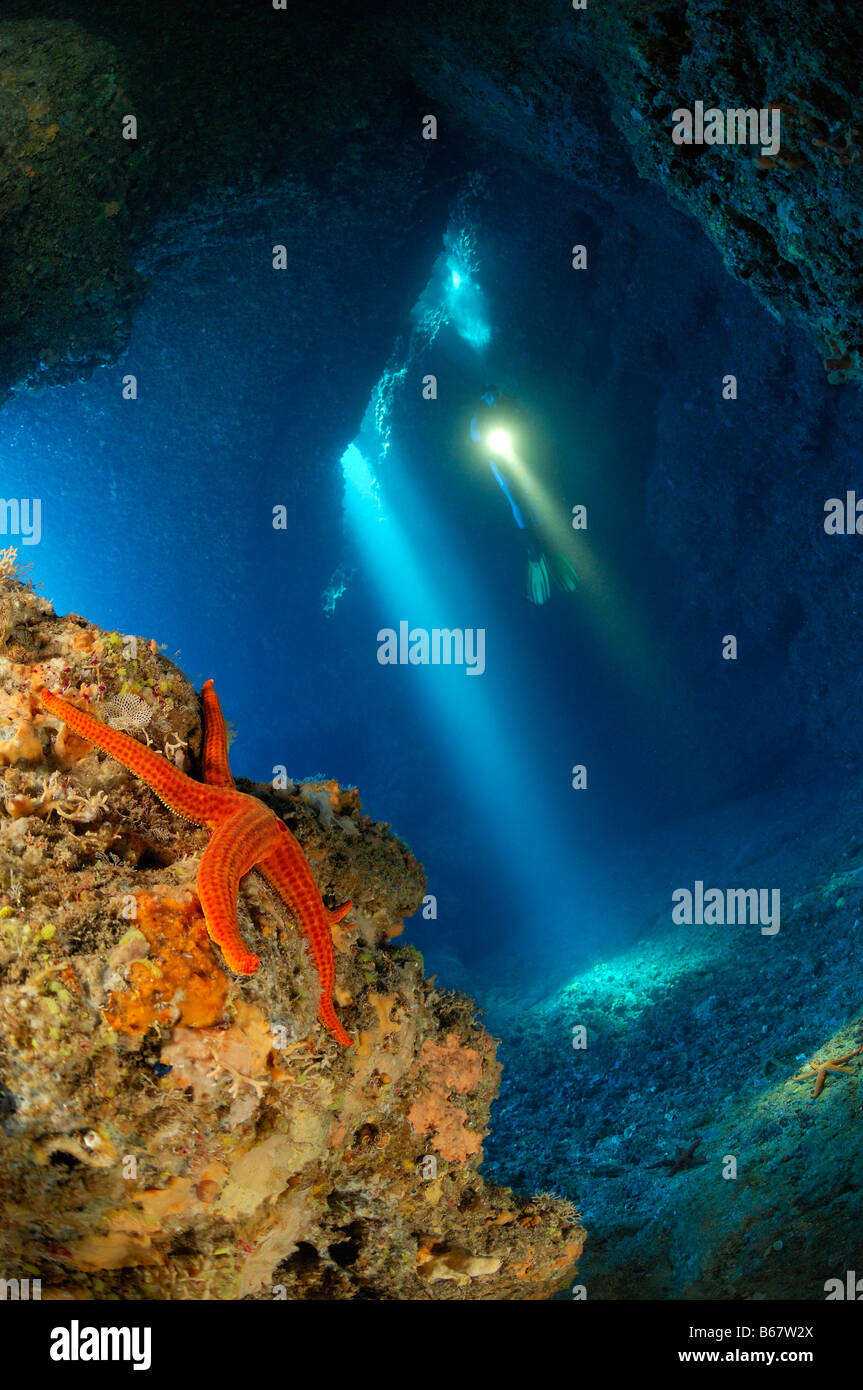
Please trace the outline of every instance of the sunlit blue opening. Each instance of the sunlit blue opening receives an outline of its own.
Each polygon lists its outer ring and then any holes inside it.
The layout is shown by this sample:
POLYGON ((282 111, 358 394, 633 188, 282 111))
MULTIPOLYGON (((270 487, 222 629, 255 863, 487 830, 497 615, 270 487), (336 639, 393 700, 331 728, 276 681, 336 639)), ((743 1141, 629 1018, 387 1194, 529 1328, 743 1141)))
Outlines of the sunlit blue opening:
POLYGON ((470 273, 469 269, 459 261, 454 266, 452 252, 444 260, 445 268, 449 270, 449 276, 444 278, 445 292, 443 302, 447 319, 461 338, 477 350, 483 348, 490 342, 491 332, 484 295, 477 281, 470 273))
POLYGON ((511 676, 522 656, 511 641, 507 617, 475 561, 462 527, 440 510, 416 470, 409 441, 392 430, 391 408, 395 393, 414 378, 417 362, 445 323, 475 347, 492 338, 487 306, 477 280, 466 233, 449 239, 412 314, 415 338, 402 363, 391 363, 374 388, 359 433, 342 455, 345 523, 357 561, 357 571, 376 595, 383 623, 396 631, 403 620, 418 628, 483 628, 487 631, 486 673, 473 679, 455 665, 393 668, 388 678, 409 684, 404 696, 416 711, 417 739, 437 744, 452 781, 455 817, 463 823, 466 841, 475 835, 494 850, 496 889, 530 935, 572 895, 568 828, 541 796, 531 797, 529 816, 519 795, 502 794, 501 787, 524 790, 544 785, 547 756, 528 685, 513 698, 511 676), (536 865, 543 864, 542 885, 537 884, 536 865))
POLYGON ((373 502, 378 510, 379 497, 377 483, 369 463, 354 441, 345 451, 342 457, 341 464, 347 492, 351 490, 367 501, 373 502))

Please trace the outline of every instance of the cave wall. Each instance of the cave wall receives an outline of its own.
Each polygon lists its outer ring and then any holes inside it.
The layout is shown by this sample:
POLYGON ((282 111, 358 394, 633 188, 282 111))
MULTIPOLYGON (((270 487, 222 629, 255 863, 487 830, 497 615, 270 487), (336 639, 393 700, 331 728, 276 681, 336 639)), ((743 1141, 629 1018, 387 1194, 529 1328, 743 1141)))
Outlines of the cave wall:
POLYGON ((629 183, 629 162, 693 215, 721 252, 725 265, 781 317, 806 328, 835 382, 860 377, 861 313, 856 294, 862 145, 858 58, 863 20, 852 12, 773 0, 754 11, 703 0, 632 0, 574 10, 533 0, 480 0, 467 9, 456 0, 412 5, 409 20, 398 3, 294 5, 282 12, 225 1, 201 18, 199 8, 157 0, 142 10, 86 0, 7 1, 0 25, 0 135, 0 219, 3 223, 0 388, 71 380, 116 357, 128 340, 130 317, 144 289, 140 274, 166 246, 188 243, 242 210, 277 205, 284 222, 314 223, 321 237, 321 261, 302 259, 305 283, 327 292, 336 264, 343 304, 355 305, 369 341, 391 308, 406 250, 419 239, 429 190, 423 174, 433 149, 445 185, 440 149, 469 164, 467 141, 479 139, 485 159, 525 158, 577 186, 589 186, 612 198, 629 183), (673 145, 670 138, 671 111, 697 99, 726 108, 770 103, 782 110, 783 144, 775 159, 747 149, 673 145), (430 102, 441 117, 441 144, 410 138, 430 102), (137 141, 121 140, 118 123, 130 111, 140 121, 137 141), (361 267, 374 247, 374 294, 361 267))
MULTIPOLYGON (((142 10, 90 0, 7 0, 0 23, 0 391, 75 381, 126 352, 133 316, 152 282, 176 292, 180 334, 184 286, 196 279, 203 315, 218 307, 220 257, 240 276, 244 257, 260 271, 278 241, 288 248, 288 269, 274 272, 272 390, 260 396, 254 467, 272 469, 274 501, 292 506, 306 536, 337 538, 339 478, 333 463, 351 437, 433 260, 455 196, 472 169, 484 169, 498 205, 485 214, 491 254, 484 273, 518 283, 499 319, 523 393, 545 404, 588 393, 598 436, 603 417, 616 422, 592 499, 599 519, 611 476, 629 538, 648 527, 668 557, 668 570, 630 576, 650 607, 675 568, 682 599, 665 630, 683 656, 682 683, 717 709, 711 740, 722 741, 728 691, 708 675, 717 635, 737 631, 756 661, 737 735, 741 760, 804 740, 840 748, 856 638, 857 581, 841 547, 819 527, 824 499, 852 486, 860 419, 856 391, 835 389, 857 377, 860 160, 857 149, 859 16, 772 0, 754 13, 705 1, 548 7, 537 0, 417 3, 337 4, 296 5, 284 13, 227 1, 207 10, 159 0, 142 10), (670 140, 670 111, 699 99, 727 106, 766 101, 782 106, 784 152, 767 164, 747 150, 674 146, 670 140), (592 269, 578 306, 564 307, 559 277, 535 261, 555 254, 554 240, 589 242, 592 269), (612 438, 636 409, 646 420, 640 440, 612 438), (722 404, 718 386, 724 371, 738 375, 740 401, 722 404), (439 140, 420 139, 420 118, 437 113, 439 140), (119 138, 125 113, 138 115, 138 141, 119 138), (745 443, 733 426, 733 412, 747 412, 745 443), (776 700, 786 716, 779 731, 769 711, 776 700), (682 353, 691 365, 688 379, 674 372, 682 353), (534 325, 557 325, 540 343, 534 325)), ((193 376, 177 381, 176 415, 207 441, 207 414, 193 376)), ((294 600, 317 604, 328 562, 302 554, 294 600)), ((741 781, 727 761, 710 786, 732 788, 741 781)), ((688 736, 704 744, 703 724, 688 736)))
POLYGON ((655 182, 695 219, 720 252, 727 270, 748 285, 774 315, 803 327, 818 347, 831 382, 860 380, 863 339, 856 267, 860 248, 859 202, 863 185, 863 102, 859 93, 863 17, 846 7, 814 7, 797 0, 770 0, 754 8, 697 0, 616 0, 579 10, 517 0, 480 0, 466 13, 456 0, 443 0, 413 12, 410 66, 420 86, 434 95, 453 116, 484 132, 494 147, 524 155, 570 182, 587 184, 613 197, 627 178, 618 131, 641 177, 655 182), (723 109, 772 107, 781 109, 781 147, 775 156, 762 156, 759 147, 676 145, 671 140, 672 111, 698 101, 723 109))
MULTIPOLYGON (((294 7, 288 12, 227 2, 207 9, 159 0, 139 11, 121 3, 55 0, 35 6, 10 0, 0 23, 0 402, 14 390, 69 384, 117 361, 116 393, 123 374, 147 372, 129 347, 135 314, 154 285, 178 305, 170 330, 187 342, 187 364, 177 375, 170 427, 157 446, 170 449, 173 428, 199 436, 204 469, 212 423, 198 373, 200 333, 217 328, 228 300, 225 281, 247 286, 255 345, 248 367, 268 420, 247 421, 242 399, 226 409, 251 436, 247 467, 272 479, 272 505, 284 504, 305 535, 338 543, 338 472, 332 465, 357 430, 368 396, 440 244, 455 173, 445 146, 420 139, 422 104, 407 73, 375 61, 376 42, 365 14, 344 6, 294 7), (122 139, 123 117, 137 118, 137 140, 122 139), (276 245, 286 247, 286 269, 271 269, 276 245), (252 309, 270 300, 270 326, 252 309)), ((333 565, 296 553, 296 601, 316 605, 333 565)), ((139 379, 141 402, 152 396, 159 365, 150 360, 151 380, 139 379)), ((252 603, 269 603, 263 580, 252 603)))
POLYGON ((282 13, 230 3, 209 9, 204 23, 197 8, 159 1, 133 13, 123 4, 53 3, 20 5, 11 0, 0 23, 0 220, 4 226, 0 262, 0 400, 16 387, 55 385, 86 377, 127 349, 133 315, 152 277, 189 276, 212 248, 248 245, 249 256, 267 264, 275 244, 286 245, 288 264, 278 291, 296 330, 286 371, 296 362, 315 365, 317 394, 301 404, 310 425, 296 456, 311 466, 351 438, 369 392, 445 226, 446 202, 434 189, 450 177, 442 159, 430 170, 434 146, 419 139, 418 98, 406 74, 389 75, 370 59, 371 34, 362 18, 336 7, 305 7, 282 13), (124 115, 138 119, 137 140, 121 138, 124 115))

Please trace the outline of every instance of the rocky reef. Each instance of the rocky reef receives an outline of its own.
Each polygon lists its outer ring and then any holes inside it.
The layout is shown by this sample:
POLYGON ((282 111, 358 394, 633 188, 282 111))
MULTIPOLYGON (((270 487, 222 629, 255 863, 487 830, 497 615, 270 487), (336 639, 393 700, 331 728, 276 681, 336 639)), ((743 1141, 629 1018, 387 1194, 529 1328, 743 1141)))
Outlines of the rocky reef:
POLYGON ((336 928, 336 1006, 356 1042, 350 1050, 333 1043, 316 1020, 317 982, 301 933, 252 874, 242 882, 240 928, 262 960, 255 976, 234 977, 209 939, 193 885, 206 834, 174 817, 138 779, 47 714, 36 693, 45 684, 148 743, 194 775, 202 735, 197 693, 154 642, 100 630, 74 614, 62 617, 21 578, 7 555, 0 585, 0 1077, 0 1190, 3 1207, 0 1265, 9 1277, 41 1278, 43 1299, 542 1299, 570 1281, 585 1237, 573 1205, 547 1193, 526 1199, 481 1177, 482 1144, 500 1077, 494 1042, 477 1021, 471 1000, 436 988, 414 948, 395 944, 405 917, 421 904, 425 881, 420 864, 388 828, 363 815, 357 791, 330 782, 242 787, 265 800, 299 837, 324 896, 355 903, 349 921, 336 928))
POLYGON ((500 997, 484 996, 492 1027, 500 1034, 505 1077, 486 1158, 488 1175, 514 1183, 555 1181, 577 1197, 590 1237, 578 1270, 590 1300, 823 1300, 831 1282, 859 1268, 863 1141, 863 884, 859 827, 863 804, 859 778, 850 775, 842 789, 818 775, 806 786, 778 798, 765 793, 693 816, 688 826, 662 827, 620 856, 629 943, 570 969, 565 983, 543 996, 529 1003, 523 972, 500 997), (781 884, 781 927, 767 936, 755 924, 672 924, 668 882, 692 884, 705 860, 705 845, 718 882, 781 884), (633 943, 632 922, 641 913, 641 930, 633 943))
POLYGON ((856 286, 860 244, 860 203, 863 192, 863 121, 858 58, 863 33, 859 12, 779 0, 744 8, 697 0, 634 4, 596 7, 597 58, 612 97, 615 123, 625 136, 640 174, 659 182, 674 200, 695 218, 720 251, 729 273, 747 284, 780 320, 801 326, 818 347, 829 381, 863 380, 863 318, 856 286), (693 109, 695 102, 723 110, 766 108, 781 113, 781 144, 774 153, 755 146, 674 145, 669 137, 675 108, 693 109))

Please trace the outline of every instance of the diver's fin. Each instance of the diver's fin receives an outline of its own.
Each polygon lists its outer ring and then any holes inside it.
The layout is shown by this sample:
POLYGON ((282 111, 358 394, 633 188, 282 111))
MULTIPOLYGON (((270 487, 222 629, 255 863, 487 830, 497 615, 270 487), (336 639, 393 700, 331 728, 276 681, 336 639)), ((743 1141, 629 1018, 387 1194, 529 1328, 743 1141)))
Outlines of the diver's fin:
POLYGON ((340 922, 352 908, 352 901, 348 901, 335 909, 325 909, 330 925, 334 925, 340 922))
POLYGON ((549 567, 553 578, 558 587, 565 592, 572 592, 577 588, 580 581, 577 572, 563 553, 555 553, 549 557, 549 567))
POLYGON ((543 604, 550 598, 550 584, 548 567, 545 555, 541 555, 537 558, 529 558, 527 569, 527 595, 530 601, 538 606, 543 604))

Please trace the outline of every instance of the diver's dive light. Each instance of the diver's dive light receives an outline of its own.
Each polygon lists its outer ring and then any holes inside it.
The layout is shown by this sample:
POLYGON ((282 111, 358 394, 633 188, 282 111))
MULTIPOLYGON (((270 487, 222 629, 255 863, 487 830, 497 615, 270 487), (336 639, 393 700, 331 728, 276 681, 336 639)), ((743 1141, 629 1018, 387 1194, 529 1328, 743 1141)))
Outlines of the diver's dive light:
POLYGON ((498 428, 491 431, 488 436, 487 443, 496 455, 509 459, 513 458, 513 448, 511 436, 505 429, 498 428))

